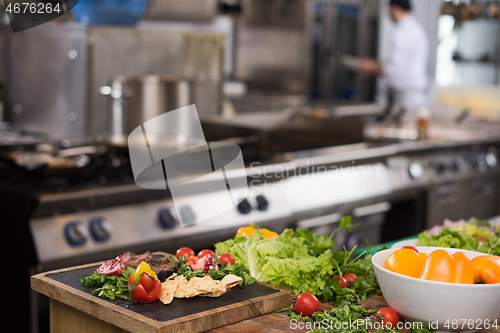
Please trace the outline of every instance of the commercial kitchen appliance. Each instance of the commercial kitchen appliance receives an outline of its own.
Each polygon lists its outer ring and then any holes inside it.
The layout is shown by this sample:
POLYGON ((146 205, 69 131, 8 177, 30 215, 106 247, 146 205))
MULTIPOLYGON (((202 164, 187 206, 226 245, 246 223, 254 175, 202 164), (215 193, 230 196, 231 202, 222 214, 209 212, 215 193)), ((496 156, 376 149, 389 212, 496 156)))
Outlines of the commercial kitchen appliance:
POLYGON ((343 65, 342 59, 346 56, 361 58, 378 58, 379 48, 380 0, 352 1, 318 1, 306 1, 306 46, 309 53, 307 57, 309 66, 308 72, 310 85, 309 94, 313 99, 359 102, 376 102, 376 78, 362 75, 343 65))
POLYGON ((217 114, 221 109, 223 70, 224 37, 221 33, 197 30, 191 26, 178 30, 162 25, 130 27, 96 26, 83 26, 73 22, 51 22, 44 25, 14 34, 5 33, 6 52, 5 117, 15 128, 37 133, 52 133, 61 137, 78 137, 99 135, 106 131, 111 120, 111 110, 107 97, 100 95, 101 87, 108 86, 113 78, 119 75, 130 77, 145 75, 172 75, 198 81, 192 95, 200 114, 217 114))

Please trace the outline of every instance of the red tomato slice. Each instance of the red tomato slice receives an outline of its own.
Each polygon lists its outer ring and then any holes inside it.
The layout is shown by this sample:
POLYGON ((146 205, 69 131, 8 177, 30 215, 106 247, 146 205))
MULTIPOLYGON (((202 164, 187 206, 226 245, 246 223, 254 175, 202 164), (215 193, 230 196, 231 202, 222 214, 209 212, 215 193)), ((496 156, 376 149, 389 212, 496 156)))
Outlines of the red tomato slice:
POLYGON ((145 289, 148 293, 152 291, 154 289, 155 283, 153 279, 147 274, 143 273, 140 277, 139 282, 145 289))
POLYGON ((155 279, 157 280, 154 280, 154 287, 148 292, 146 289, 140 282, 135 285, 132 291, 131 295, 134 300, 138 302, 149 303, 157 300, 161 292, 162 287, 159 279, 155 279))
POLYGON ((127 287, 131 285, 130 284, 134 283, 133 275, 135 274, 130 274, 129 277, 127 284, 127 287))

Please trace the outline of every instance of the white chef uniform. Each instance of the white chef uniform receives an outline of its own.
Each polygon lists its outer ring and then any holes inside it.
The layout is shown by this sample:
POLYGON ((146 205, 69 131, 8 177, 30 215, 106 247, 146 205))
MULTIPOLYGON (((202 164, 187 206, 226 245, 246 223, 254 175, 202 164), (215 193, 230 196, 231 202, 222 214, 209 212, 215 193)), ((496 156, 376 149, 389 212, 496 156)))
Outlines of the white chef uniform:
POLYGON ((428 108, 428 103, 427 90, 429 82, 427 71, 427 66, 429 49, 429 45, 425 30, 421 25, 412 15, 408 15, 400 20, 396 25, 392 33, 388 60, 384 61, 383 71, 384 77, 388 86, 394 93, 396 101, 407 111, 413 113, 424 108, 428 108))

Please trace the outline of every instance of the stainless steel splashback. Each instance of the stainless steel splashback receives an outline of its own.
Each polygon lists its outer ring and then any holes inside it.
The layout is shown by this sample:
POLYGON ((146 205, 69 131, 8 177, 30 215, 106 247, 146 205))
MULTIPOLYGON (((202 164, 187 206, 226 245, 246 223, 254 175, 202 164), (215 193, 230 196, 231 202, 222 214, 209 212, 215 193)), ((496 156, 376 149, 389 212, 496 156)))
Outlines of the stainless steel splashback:
POLYGON ((106 98, 100 94, 100 87, 108 85, 111 79, 118 75, 134 76, 150 74, 162 75, 168 74, 200 80, 194 99, 200 114, 215 114, 221 109, 221 92, 224 39, 222 34, 164 30, 158 26, 152 29, 137 27, 83 27, 74 23, 62 24, 46 24, 45 26, 10 35, 8 42, 8 52, 7 63, 9 70, 6 85, 6 113, 13 126, 35 132, 54 133, 63 136, 80 136, 101 134, 107 127, 109 104, 106 98))
POLYGON ((145 19, 158 20, 168 20, 204 22, 212 20, 217 15, 218 0, 212 0, 150 0, 144 16, 145 19))

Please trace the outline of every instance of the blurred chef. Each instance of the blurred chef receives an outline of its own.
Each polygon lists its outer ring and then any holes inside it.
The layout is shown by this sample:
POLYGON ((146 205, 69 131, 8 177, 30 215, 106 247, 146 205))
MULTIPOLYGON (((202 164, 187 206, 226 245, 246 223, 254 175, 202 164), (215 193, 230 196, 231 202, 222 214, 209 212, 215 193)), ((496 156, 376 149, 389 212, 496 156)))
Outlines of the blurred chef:
POLYGON ((390 90, 391 106, 386 115, 393 118, 398 117, 406 113, 406 117, 411 119, 415 118, 417 112, 427 112, 428 104, 427 90, 428 86, 427 66, 429 49, 428 40, 424 29, 411 13, 412 8, 409 0, 390 0, 389 14, 395 25, 391 37, 388 59, 382 62, 371 59, 364 60, 361 65, 360 71, 364 73, 380 75, 384 78, 390 90))

